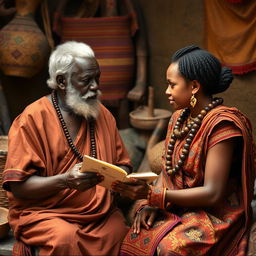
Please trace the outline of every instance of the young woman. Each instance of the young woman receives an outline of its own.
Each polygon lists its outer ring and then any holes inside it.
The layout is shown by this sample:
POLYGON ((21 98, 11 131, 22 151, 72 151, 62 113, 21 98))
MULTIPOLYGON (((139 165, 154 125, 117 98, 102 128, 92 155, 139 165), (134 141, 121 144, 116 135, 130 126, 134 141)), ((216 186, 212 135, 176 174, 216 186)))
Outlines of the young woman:
POLYGON ((135 180, 133 184, 117 183, 113 184, 113 190, 133 199, 138 199, 133 210, 134 222, 122 245, 121 254, 126 255, 175 255, 245 255, 246 251, 248 234, 251 220, 251 204, 255 176, 253 140, 250 121, 238 110, 224 106, 222 98, 214 98, 213 94, 224 92, 232 82, 233 77, 230 68, 222 67, 219 61, 210 53, 195 46, 189 46, 179 50, 173 55, 171 63, 166 74, 168 86, 165 93, 175 111, 169 123, 162 171, 156 183, 151 186, 135 180))

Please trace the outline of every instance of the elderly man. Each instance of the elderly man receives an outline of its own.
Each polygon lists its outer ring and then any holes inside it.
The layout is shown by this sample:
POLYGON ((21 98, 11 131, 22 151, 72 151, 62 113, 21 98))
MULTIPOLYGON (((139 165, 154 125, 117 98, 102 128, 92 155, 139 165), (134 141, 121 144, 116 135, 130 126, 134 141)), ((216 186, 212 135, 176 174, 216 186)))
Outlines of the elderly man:
POLYGON ((49 76, 48 86, 53 89, 52 94, 41 98, 30 105, 16 119, 13 123, 9 133, 9 147, 6 165, 3 177, 4 181, 3 186, 7 190, 10 203, 9 221, 17 241, 14 247, 13 254, 25 256, 33 246, 39 249, 39 255, 63 255, 67 256, 88 255, 118 255, 120 244, 127 231, 125 220, 119 209, 114 206, 111 192, 97 184, 104 178, 93 173, 82 173, 78 171, 83 155, 87 154, 97 158, 120 166, 129 171, 130 163, 128 156, 117 130, 115 120, 108 110, 100 103, 98 97, 100 93, 98 88, 100 76, 100 68, 91 48, 83 43, 73 42, 67 42, 58 46, 51 56, 49 62, 49 76))

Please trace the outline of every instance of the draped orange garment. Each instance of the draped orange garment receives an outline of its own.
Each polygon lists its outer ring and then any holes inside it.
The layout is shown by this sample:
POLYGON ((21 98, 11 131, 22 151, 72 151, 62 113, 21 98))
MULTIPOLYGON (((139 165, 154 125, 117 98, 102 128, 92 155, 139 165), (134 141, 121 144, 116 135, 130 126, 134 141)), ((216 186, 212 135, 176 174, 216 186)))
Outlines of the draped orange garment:
POLYGON ((204 0, 205 12, 205 40, 206 48, 215 56, 220 60, 222 64, 231 68, 234 74, 243 74, 251 71, 256 70, 256 14, 256 1, 252 0, 246 1, 236 1, 239 3, 233 3, 229 0, 204 0))
MULTIPOLYGON (((163 159, 163 168, 156 185, 162 187, 173 190, 203 186, 205 161, 208 149, 219 142, 229 138, 236 137, 242 138, 243 144, 240 149, 236 148, 229 179, 224 197, 217 207, 207 208, 184 208, 173 205, 167 205, 166 211, 176 215, 181 219, 180 223, 171 226, 175 219, 169 220, 169 226, 166 223, 167 228, 160 224, 161 234, 166 233, 158 243, 157 251, 158 255, 170 256, 173 255, 210 255, 214 256, 219 255, 245 255, 247 244, 247 238, 251 220, 251 204, 253 193, 255 174, 254 156, 255 156, 251 125, 248 119, 240 112, 237 109, 219 106, 209 112, 203 120, 202 124, 191 144, 188 158, 183 167, 182 171, 177 173, 172 180, 167 174, 165 168, 165 159, 163 159)), ((150 232, 143 229, 139 237, 133 238, 131 229, 124 240, 121 249, 121 255, 140 255, 138 252, 137 244, 147 241, 147 245, 146 250, 154 245, 155 241, 150 232)), ((166 140, 166 151, 175 123, 180 115, 180 111, 173 114, 169 124, 166 140)), ((176 142, 172 160, 174 166, 177 162, 186 138, 176 142)), ((141 200, 135 207, 134 212, 142 206, 147 204, 147 200, 141 200)), ((156 234, 160 233, 154 226, 152 231, 156 234)), ((144 255, 154 255, 152 251, 144 255)))
MULTIPOLYGON (((124 219, 119 209, 113 206, 111 193, 100 185, 83 192, 66 189, 47 199, 37 200, 21 200, 14 197, 12 193, 8 191, 8 196, 10 203, 9 222, 14 232, 15 238, 31 246, 40 246, 40 255, 118 255, 120 243, 127 231, 124 219), (73 223, 70 234, 67 241, 61 241, 63 228, 70 229, 66 222, 73 223), (63 243, 62 249, 54 249, 58 243, 63 243)), ((9 147, 6 165, 3 175, 3 185, 5 189, 9 189, 8 182, 17 181, 24 181, 32 175, 50 176, 65 172, 78 162, 68 145, 54 108, 47 98, 43 97, 26 108, 22 114, 14 121, 9 133, 9 147)), ((117 165, 130 165, 130 160, 118 133, 115 120, 107 109, 101 104, 101 112, 95 123, 95 134, 98 158, 117 165)), ((83 154, 90 154, 90 134, 85 119, 81 126, 74 143, 78 150, 83 154)))

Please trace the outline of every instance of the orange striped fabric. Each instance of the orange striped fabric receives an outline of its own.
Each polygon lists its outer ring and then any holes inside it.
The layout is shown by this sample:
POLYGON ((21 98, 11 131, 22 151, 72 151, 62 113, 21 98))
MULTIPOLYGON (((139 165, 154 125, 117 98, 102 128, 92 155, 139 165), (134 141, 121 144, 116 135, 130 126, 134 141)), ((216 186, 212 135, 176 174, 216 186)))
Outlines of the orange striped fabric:
POLYGON ((74 40, 86 43, 92 47, 95 52, 96 57, 100 65, 101 70, 100 87, 102 94, 102 100, 116 100, 125 98, 133 83, 134 75, 134 49, 132 40, 131 21, 131 15, 125 16, 106 17, 88 18, 73 18, 63 17, 61 20, 62 28, 61 30, 62 42, 74 40))
POLYGON ((208 149, 209 149, 218 143, 225 140, 239 136, 243 136, 242 135, 239 129, 234 125, 230 122, 224 121, 226 122, 222 122, 217 126, 218 128, 213 131, 210 137, 208 144, 208 149))

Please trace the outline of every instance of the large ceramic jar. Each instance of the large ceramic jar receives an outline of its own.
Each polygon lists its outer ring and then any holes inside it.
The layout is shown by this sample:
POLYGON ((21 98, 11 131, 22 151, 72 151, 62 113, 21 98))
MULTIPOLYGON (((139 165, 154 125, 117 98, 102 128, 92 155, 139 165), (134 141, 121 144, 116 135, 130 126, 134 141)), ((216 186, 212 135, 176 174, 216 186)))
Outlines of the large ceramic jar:
POLYGON ((4 26, 0 32, 0 68, 5 75, 25 77, 28 78, 33 76, 40 71, 48 59, 50 48, 46 37, 35 22, 34 18, 35 10, 42 1, 43 0, 16 0, 16 14, 12 20, 5 26, 4 26))

